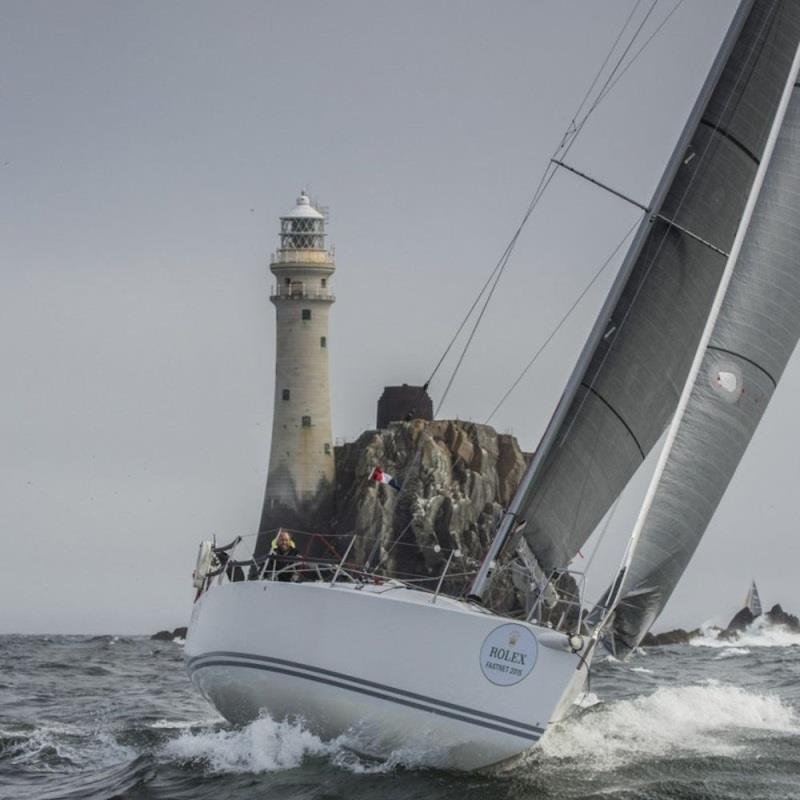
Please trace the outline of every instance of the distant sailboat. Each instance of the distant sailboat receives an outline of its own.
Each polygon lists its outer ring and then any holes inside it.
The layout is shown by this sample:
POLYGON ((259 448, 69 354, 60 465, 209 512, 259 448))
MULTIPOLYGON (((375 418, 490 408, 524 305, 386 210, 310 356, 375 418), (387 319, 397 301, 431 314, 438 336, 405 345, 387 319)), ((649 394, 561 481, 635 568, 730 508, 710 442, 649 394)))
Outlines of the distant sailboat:
POLYGON ((443 566, 438 585, 428 591, 412 576, 387 576, 347 560, 354 542, 335 560, 313 557, 285 567, 278 557, 237 562, 227 555, 213 570, 213 547, 202 548, 195 579, 198 592, 186 641, 186 663, 195 687, 230 721, 247 722, 265 710, 277 717, 297 715, 324 736, 354 735, 354 748, 377 755, 422 742, 437 766, 469 770, 503 761, 527 749, 568 712, 585 685, 593 655, 601 641, 623 658, 637 646, 668 600, 698 544, 767 405, 800 334, 800 4, 792 0, 746 0, 740 6, 562 398, 476 575, 462 599, 441 594, 442 582, 463 559, 459 551, 432 547, 423 557, 443 566), (598 604, 587 608, 579 594, 583 577, 569 566, 664 432, 665 442, 617 576, 598 604), (493 612, 491 603, 503 555, 520 548, 523 536, 535 601, 516 617, 493 612), (245 564, 252 580, 237 580, 235 570, 245 564), (562 589, 567 576, 578 593, 569 598, 562 589))
POLYGON ((753 581, 747 594, 745 606, 750 612, 754 618, 762 615, 762 607, 757 587, 755 581, 753 581))

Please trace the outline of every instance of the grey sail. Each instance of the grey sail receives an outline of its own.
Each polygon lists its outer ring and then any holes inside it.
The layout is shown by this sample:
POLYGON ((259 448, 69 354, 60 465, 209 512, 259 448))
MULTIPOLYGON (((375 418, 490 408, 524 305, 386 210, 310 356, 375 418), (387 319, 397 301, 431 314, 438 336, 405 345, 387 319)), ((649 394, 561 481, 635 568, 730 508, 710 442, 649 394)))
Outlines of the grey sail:
MULTIPOLYGON (((624 655, 636 646, 665 605, 696 548, 768 404, 800 334, 800 88, 795 84, 758 200, 697 377, 660 478, 623 585, 621 599, 614 616, 613 641, 616 654, 624 655)), ((750 601, 761 606, 753 583, 750 601)))
POLYGON ((651 205, 545 436, 509 511, 526 522, 524 534, 541 567, 547 572, 566 566, 591 533, 669 424, 687 377, 771 128, 800 35, 800 3, 780 0, 759 0, 742 4, 651 205))

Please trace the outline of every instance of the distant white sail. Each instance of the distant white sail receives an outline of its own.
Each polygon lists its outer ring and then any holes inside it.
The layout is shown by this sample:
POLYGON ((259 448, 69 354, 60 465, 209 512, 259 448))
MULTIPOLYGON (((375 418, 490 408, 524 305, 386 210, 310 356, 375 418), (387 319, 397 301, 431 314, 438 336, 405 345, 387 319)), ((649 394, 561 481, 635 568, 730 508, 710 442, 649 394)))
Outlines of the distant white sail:
POLYGON ((755 581, 753 581, 749 590, 748 593, 745 606, 751 613, 754 617, 759 617, 762 613, 762 607, 759 595, 755 581))

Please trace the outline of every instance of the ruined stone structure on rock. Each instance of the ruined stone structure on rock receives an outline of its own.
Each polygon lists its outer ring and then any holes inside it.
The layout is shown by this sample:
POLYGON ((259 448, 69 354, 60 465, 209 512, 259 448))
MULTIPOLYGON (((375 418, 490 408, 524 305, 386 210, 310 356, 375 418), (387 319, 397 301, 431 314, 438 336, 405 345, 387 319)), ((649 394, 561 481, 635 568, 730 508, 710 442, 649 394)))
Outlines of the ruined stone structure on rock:
POLYGON ((429 421, 433 419, 433 404, 425 386, 411 386, 406 383, 399 386, 386 386, 378 401, 377 414, 377 429, 382 430, 388 427, 390 423, 398 421, 410 421, 416 419, 429 421))

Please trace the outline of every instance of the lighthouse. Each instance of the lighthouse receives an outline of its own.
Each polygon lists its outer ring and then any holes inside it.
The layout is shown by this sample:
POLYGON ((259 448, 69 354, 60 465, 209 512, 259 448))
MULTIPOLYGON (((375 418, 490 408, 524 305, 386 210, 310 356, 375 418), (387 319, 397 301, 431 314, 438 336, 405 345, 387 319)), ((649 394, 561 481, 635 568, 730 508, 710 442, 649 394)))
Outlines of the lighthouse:
MULTIPOLYGON (((280 218, 280 246, 271 259, 270 269, 275 279, 270 298, 276 309, 276 344, 273 424, 268 475, 259 532, 281 527, 305 531, 321 531, 327 528, 332 512, 334 461, 331 425, 328 352, 329 348, 328 319, 334 297, 329 286, 335 269, 333 254, 326 246, 325 215, 313 206, 304 190, 290 212, 280 218)), ((264 540, 257 549, 262 551, 269 543, 264 540)))

